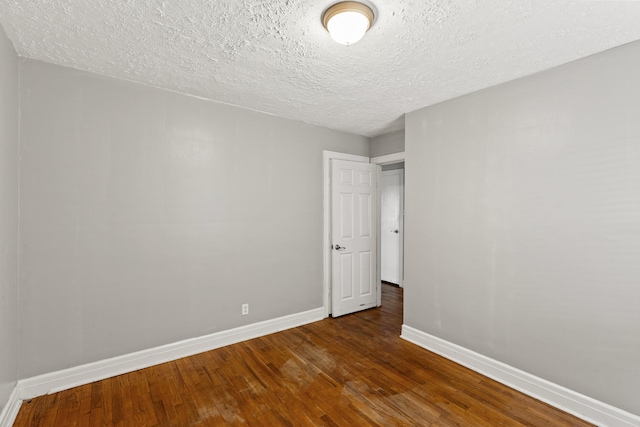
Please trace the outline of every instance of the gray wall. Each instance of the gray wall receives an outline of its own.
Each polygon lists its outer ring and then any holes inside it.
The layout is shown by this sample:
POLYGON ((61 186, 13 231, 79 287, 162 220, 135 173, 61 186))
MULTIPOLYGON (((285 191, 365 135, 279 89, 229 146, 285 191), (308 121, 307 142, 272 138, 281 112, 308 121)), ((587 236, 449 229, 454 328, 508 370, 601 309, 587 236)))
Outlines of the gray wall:
POLYGON ((407 131, 405 318, 406 324, 628 411, 640 415, 640 79, 640 41, 574 63, 408 114, 405 121, 407 131))
POLYGON ((370 156, 373 157, 397 153, 405 151, 405 133, 404 129, 399 131, 391 132, 386 134, 380 135, 371 139, 371 149, 370 156))
POLYGON ((18 58, 2 27, 0 27, 0 412, 2 411, 18 378, 18 367, 19 331, 18 326, 19 314, 18 310, 19 210, 19 95, 18 58))
POLYGON ((29 60, 21 62, 23 262, 21 269, 22 349, 22 376, 27 377, 285 315, 322 307, 322 200, 322 149, 369 155, 369 139, 272 116, 29 60), (250 303, 250 315, 240 316, 241 303, 250 303))

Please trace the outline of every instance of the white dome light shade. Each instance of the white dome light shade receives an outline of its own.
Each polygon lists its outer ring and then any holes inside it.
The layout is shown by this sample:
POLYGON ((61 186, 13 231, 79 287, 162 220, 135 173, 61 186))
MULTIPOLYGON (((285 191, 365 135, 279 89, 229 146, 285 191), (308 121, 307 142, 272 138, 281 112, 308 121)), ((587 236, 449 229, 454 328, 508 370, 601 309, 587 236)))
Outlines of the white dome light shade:
POLYGON ((373 18, 373 11, 367 6, 358 2, 342 2, 334 5, 325 11, 323 18, 323 23, 333 39, 340 44, 349 45, 355 43, 361 39, 372 24, 373 18))
POLYGON ((327 24, 327 28, 332 38, 337 42, 341 44, 348 45, 355 43, 360 40, 368 29, 370 24, 367 18, 359 12, 347 11, 333 16, 327 24))

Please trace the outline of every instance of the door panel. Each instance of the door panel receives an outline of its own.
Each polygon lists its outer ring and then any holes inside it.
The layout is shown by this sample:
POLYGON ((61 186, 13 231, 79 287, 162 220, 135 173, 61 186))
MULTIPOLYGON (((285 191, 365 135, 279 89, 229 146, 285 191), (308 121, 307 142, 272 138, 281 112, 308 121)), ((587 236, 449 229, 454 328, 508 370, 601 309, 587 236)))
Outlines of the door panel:
POLYGON ((360 204, 359 208, 360 216, 360 238, 371 238, 373 231, 371 213, 372 215, 371 208, 370 208, 372 204, 371 195, 367 194, 360 194, 359 197, 360 204))
POLYGON ((340 226, 339 235, 341 239, 351 239, 353 236, 353 194, 340 194, 339 211, 340 209, 340 226))
POLYGON ((331 164, 332 266, 332 316, 335 317, 376 306, 376 233, 377 181, 378 166, 366 163, 332 160, 331 164))
POLYGON ((341 284, 341 295, 343 299, 348 299, 352 298, 354 293, 353 270, 353 255, 350 253, 343 253, 345 254, 340 254, 339 258, 340 260, 339 267, 341 271, 341 276, 340 280, 341 284))
POLYGON ((360 252, 360 293, 363 297, 372 293, 373 293, 372 285, 374 281, 373 281, 371 276, 372 268, 371 251, 360 252))

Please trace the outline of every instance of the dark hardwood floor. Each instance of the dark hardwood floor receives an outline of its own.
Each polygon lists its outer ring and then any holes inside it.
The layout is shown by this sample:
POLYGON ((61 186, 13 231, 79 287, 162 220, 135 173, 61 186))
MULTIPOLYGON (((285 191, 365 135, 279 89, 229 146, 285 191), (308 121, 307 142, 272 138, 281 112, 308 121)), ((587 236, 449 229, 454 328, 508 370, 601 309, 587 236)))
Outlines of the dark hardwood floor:
POLYGON ((383 307, 335 319, 330 319, 237 344, 24 402, 14 426, 199 426, 222 425, 279 426, 350 426, 369 425, 392 426, 585 426, 589 424, 480 375, 399 338, 402 319, 402 289, 383 284, 383 307))

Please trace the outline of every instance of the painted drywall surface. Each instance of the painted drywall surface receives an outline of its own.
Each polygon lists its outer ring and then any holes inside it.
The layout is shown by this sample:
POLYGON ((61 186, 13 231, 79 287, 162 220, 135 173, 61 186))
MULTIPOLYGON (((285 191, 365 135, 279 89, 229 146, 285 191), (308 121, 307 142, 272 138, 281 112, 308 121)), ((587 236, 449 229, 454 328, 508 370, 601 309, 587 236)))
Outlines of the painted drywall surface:
POLYGON ((322 307, 322 149, 368 155, 369 139, 293 121, 30 60, 21 63, 22 94, 22 205, 23 266, 21 270, 23 336, 22 378, 238 326, 322 307), (250 303, 250 315, 241 317, 241 303, 250 303))
POLYGON ((371 149, 370 156, 374 157, 391 154, 402 152, 405 150, 405 131, 403 130, 388 133, 375 137, 371 139, 371 149))
POLYGON ((406 324, 635 414, 640 414, 640 131, 640 43, 629 44, 555 69, 407 114, 405 317, 406 324))
POLYGON ((19 333, 18 323, 19 317, 18 307, 19 213, 19 90, 18 58, 1 26, 0 29, 0 413, 7 402, 8 398, 18 379, 19 333))

